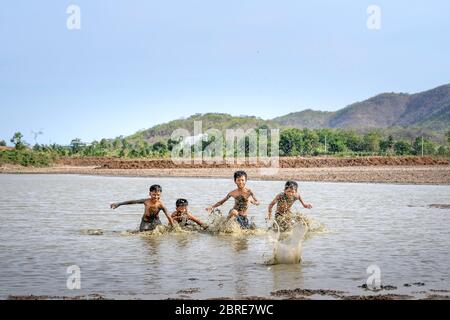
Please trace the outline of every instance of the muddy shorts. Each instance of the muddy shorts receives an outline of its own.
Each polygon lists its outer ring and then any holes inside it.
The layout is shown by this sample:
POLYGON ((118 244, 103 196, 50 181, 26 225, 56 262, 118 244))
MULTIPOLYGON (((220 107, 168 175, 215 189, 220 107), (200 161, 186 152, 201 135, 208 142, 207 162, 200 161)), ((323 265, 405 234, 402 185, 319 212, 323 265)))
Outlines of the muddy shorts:
POLYGON ((162 225, 162 224, 159 218, 153 218, 149 220, 151 221, 147 221, 144 219, 142 219, 140 226, 140 232, 153 231, 157 226, 162 225))
POLYGON ((248 217, 240 215, 239 214, 236 218, 236 220, 239 224, 242 229, 255 229, 255 225, 254 224, 249 222, 248 217))
POLYGON ((290 213, 283 214, 277 213, 276 213, 275 217, 276 225, 275 222, 272 228, 275 230, 279 230, 277 229, 279 228, 281 232, 290 231, 288 230, 292 229, 293 223, 292 218, 290 213))

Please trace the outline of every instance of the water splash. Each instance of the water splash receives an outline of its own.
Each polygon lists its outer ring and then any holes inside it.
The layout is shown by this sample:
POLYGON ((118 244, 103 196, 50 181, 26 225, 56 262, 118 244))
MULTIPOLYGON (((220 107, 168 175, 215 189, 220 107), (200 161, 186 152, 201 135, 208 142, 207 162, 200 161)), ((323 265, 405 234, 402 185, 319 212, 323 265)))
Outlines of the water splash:
MULTIPOLYGON (((305 236, 308 231, 307 225, 302 223, 298 223, 294 225, 291 233, 286 233, 283 238, 280 228, 277 229, 277 231, 272 231, 269 237, 269 241, 272 246, 272 257, 264 263, 267 265, 286 264, 298 264, 301 262, 301 258, 303 243, 305 236)), ((275 224, 278 225, 278 224, 275 220, 275 224)))
POLYGON ((327 232, 326 226, 317 222, 312 218, 299 213, 289 214, 275 219, 273 227, 269 229, 268 238, 269 245, 272 249, 271 257, 265 261, 265 265, 288 264, 299 264, 301 261, 303 242, 307 239, 316 234, 327 232))
POLYGON ((120 236, 139 236, 145 238, 150 238, 157 237, 170 234, 189 234, 193 233, 204 232, 203 228, 195 224, 187 224, 185 225, 174 222, 174 226, 162 225, 158 225, 154 230, 141 232, 140 233, 139 229, 133 230, 129 230, 120 232, 120 236))
MULTIPOLYGON (((228 216, 223 215, 220 210, 216 209, 211 213, 209 217, 207 226, 206 231, 213 234, 227 234, 235 236, 261 235, 267 233, 267 231, 256 227, 249 229, 242 229, 239 223, 233 219, 228 219, 228 216)), ((252 217, 249 225, 255 225, 252 217)))

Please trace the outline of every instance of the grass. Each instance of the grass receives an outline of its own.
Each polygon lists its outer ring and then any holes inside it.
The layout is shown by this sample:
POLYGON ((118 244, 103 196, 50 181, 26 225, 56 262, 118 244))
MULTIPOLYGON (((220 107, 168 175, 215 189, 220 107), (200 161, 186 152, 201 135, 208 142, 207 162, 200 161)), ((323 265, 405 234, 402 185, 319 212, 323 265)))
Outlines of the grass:
POLYGON ((51 165, 57 157, 49 153, 30 151, 32 150, 2 150, 0 153, 0 164, 10 164, 19 165, 27 167, 47 167, 51 165))

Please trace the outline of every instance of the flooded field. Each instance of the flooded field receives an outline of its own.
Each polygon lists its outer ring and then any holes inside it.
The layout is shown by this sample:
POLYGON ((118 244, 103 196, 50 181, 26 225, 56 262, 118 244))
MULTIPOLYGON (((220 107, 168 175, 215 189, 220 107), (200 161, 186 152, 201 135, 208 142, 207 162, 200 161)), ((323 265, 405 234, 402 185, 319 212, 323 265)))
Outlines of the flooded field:
MULTIPOLYGON (((137 235, 127 231, 137 229, 143 213, 143 205, 125 206, 113 211, 108 207, 112 202, 146 198, 150 185, 157 183, 163 187, 162 198, 171 213, 174 209, 176 198, 186 198, 191 202, 190 211, 204 221, 211 221, 204 208, 220 200, 235 187, 232 179, 150 178, 131 178, 67 175, 0 175, 0 298, 5 299, 12 295, 75 296, 97 294, 107 298, 144 299, 187 298, 201 299, 226 297, 230 298, 265 297, 282 299, 302 294, 311 298, 342 298, 363 295, 386 294, 406 295, 412 298, 423 298, 433 294, 450 295, 450 208, 450 188, 446 186, 300 182, 300 192, 303 198, 315 206, 311 211, 296 206, 318 228, 307 235, 302 244, 302 263, 267 265, 272 253, 271 236, 265 218, 267 207, 277 193, 282 191, 284 183, 273 181, 249 181, 248 185, 263 204, 251 208, 249 214, 259 228, 253 232, 222 233, 173 231, 150 235, 137 235), (384 290, 376 293, 362 288, 369 276, 366 269, 371 266, 378 266, 384 290), (81 290, 67 289, 67 268, 75 265, 81 269, 81 290)), ((221 211, 227 213, 232 204, 231 200, 221 211)), ((165 216, 160 219, 166 224, 165 216)))

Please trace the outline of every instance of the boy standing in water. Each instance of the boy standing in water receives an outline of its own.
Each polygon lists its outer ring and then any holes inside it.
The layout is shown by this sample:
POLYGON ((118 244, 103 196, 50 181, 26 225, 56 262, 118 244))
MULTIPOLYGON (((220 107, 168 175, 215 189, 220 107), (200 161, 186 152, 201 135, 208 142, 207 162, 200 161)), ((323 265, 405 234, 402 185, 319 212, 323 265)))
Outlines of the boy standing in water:
POLYGON ((210 206, 206 210, 211 213, 214 209, 222 205, 231 198, 235 198, 235 204, 232 210, 230 211, 228 219, 235 219, 240 225, 242 229, 248 229, 252 228, 249 222, 247 215, 249 204, 253 204, 257 206, 260 204, 253 193, 250 189, 246 188, 246 184, 248 179, 247 173, 244 171, 237 171, 234 175, 234 179, 237 189, 229 193, 225 198, 214 205, 210 206))
POLYGON ((287 181, 285 185, 285 191, 277 195, 268 208, 268 214, 267 219, 270 220, 272 219, 272 211, 274 206, 277 205, 276 213, 275 218, 276 222, 281 226, 287 223, 285 221, 287 215, 291 214, 291 209, 296 201, 300 201, 304 208, 308 209, 312 209, 312 205, 305 203, 298 192, 298 184, 294 181, 287 181))
POLYGON ((111 204, 111 208, 115 209, 123 205, 144 204, 145 208, 143 217, 140 226, 140 232, 150 231, 154 230, 157 226, 162 225, 159 216, 160 211, 163 211, 166 216, 168 220, 170 225, 173 226, 173 222, 171 217, 170 217, 166 208, 161 201, 161 196, 162 190, 161 186, 157 185, 150 186, 149 198, 145 199, 128 201, 120 203, 115 203, 111 204))
POLYGON ((188 222, 191 221, 195 222, 198 225, 202 227, 204 226, 204 223, 194 216, 189 212, 188 208, 189 202, 185 199, 178 199, 176 202, 176 210, 172 215, 171 217, 174 222, 177 222, 180 226, 184 226, 188 225, 188 222))

